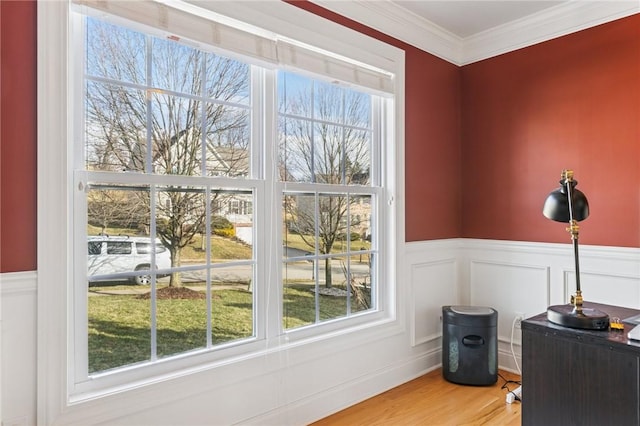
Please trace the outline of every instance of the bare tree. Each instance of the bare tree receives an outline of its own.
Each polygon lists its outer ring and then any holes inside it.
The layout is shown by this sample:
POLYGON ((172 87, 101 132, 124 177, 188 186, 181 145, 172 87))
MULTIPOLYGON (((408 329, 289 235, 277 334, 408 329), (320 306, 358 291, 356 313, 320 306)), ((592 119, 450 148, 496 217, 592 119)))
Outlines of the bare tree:
MULTIPOLYGON (((288 105, 281 106, 285 117, 281 122, 281 143, 280 171, 282 180, 341 185, 367 185, 370 178, 370 154, 369 107, 368 96, 328 84, 321 84, 312 91, 309 87, 285 98, 288 105)), ((320 254, 330 254, 338 241, 350 238, 351 229, 359 224, 354 222, 348 223, 347 218, 350 206, 357 202, 356 198, 338 194, 319 194, 317 198, 310 195, 292 195, 285 197, 284 206, 289 227, 300 235, 304 242, 315 251, 316 244, 320 254)), ((324 262, 326 287, 332 287, 331 258, 326 258, 324 262)))
MULTIPOLYGON (((248 100, 249 68, 244 64, 168 40, 154 38, 95 20, 88 19, 88 36, 86 104, 87 140, 86 157, 88 170, 120 171, 193 176, 209 176, 216 175, 239 176, 248 174, 248 155, 249 127, 248 100)), ((182 249, 188 245, 206 220, 206 203, 215 204, 213 199, 205 200, 202 188, 168 186, 159 188, 155 197, 157 234, 170 253, 173 267, 180 266, 182 249)), ((135 203, 151 206, 151 192, 136 192, 139 196, 135 203)), ((181 286, 180 274, 173 273, 170 280, 170 286, 181 286)), ((95 215, 90 208, 89 217, 95 215)))
POLYGON ((99 227, 101 235, 106 235, 108 227, 129 228, 137 228, 140 232, 148 231, 148 205, 139 202, 140 197, 130 191, 123 191, 118 189, 100 188, 94 188, 89 191, 87 197, 87 205, 89 224, 99 227))

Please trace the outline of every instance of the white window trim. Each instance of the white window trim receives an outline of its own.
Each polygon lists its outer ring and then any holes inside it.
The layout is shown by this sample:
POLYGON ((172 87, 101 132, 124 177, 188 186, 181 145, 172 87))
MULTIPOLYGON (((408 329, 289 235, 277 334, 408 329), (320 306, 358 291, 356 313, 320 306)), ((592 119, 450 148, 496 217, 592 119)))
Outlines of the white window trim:
MULTIPOLYGON (((67 361, 70 340, 73 336, 73 320, 70 316, 73 294, 71 287, 73 272, 68 265, 71 257, 72 205, 68 189, 73 177, 68 166, 70 159, 67 145, 73 118, 69 114, 73 89, 68 46, 70 21, 68 2, 38 2, 38 106, 38 258, 38 325, 37 384, 38 424, 99 422, 140 409, 140 401, 155 405, 171 399, 174 392, 168 392, 161 386, 167 379, 188 376, 188 386, 184 380, 173 381, 172 387, 190 388, 185 394, 196 393, 210 385, 207 377, 189 375, 195 372, 203 372, 225 365, 226 371, 216 371, 221 383, 235 379, 240 371, 248 374, 241 361, 252 357, 218 363, 187 363, 177 372, 131 383, 125 388, 112 387, 110 394, 84 395, 79 399, 70 394, 71 371, 67 361), (131 401, 129 405, 123 406, 123 400, 131 401)), ((396 141, 381 155, 386 159, 382 174, 394 173, 394 178, 386 188, 384 204, 390 206, 386 223, 381 225, 388 233, 390 263, 382 278, 388 280, 385 317, 375 324, 367 323, 315 337, 303 336, 290 342, 287 335, 282 343, 254 355, 261 356, 275 355, 293 345, 298 346, 331 339, 336 351, 373 339, 380 339, 406 330, 406 318, 397 314, 402 294, 396 288, 403 282, 404 224, 404 52, 280 1, 265 1, 247 5, 237 2, 212 2, 209 6, 218 8, 221 14, 266 28, 287 29, 289 36, 327 50, 338 50, 345 56, 394 72, 396 89, 394 96, 395 127, 380 130, 396 141)))

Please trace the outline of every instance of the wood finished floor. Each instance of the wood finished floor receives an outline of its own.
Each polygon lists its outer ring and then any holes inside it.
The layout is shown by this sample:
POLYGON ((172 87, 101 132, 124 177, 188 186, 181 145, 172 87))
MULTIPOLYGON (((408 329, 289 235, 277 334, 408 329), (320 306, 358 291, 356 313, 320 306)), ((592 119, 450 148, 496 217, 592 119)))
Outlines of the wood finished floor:
MULTIPOLYGON (((502 388, 506 380, 520 381, 520 376, 500 370, 497 384, 490 386, 470 386, 453 384, 443 378, 442 371, 438 369, 427 374, 316 422, 311 426, 353 426, 364 425, 368 426, 437 425, 484 425, 519 426, 521 422, 521 404, 517 401, 511 405, 505 402, 508 390, 502 388)), ((508 388, 513 391, 519 385, 509 382, 508 388)))

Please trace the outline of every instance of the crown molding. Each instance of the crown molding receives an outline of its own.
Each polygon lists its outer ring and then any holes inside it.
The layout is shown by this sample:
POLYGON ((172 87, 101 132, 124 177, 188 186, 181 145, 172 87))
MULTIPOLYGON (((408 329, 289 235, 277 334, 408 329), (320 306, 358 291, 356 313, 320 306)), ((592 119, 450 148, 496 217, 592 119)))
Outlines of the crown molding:
POLYGON ((379 31, 454 64, 460 66, 479 61, 608 22, 635 14, 640 12, 640 4, 639 0, 568 1, 529 16, 466 38, 461 38, 429 21, 414 14, 388 1, 351 0, 347 1, 323 0, 310 0, 320 6, 379 31))
POLYGON ((309 0, 326 9, 353 20, 434 55, 455 64, 459 64, 462 59, 462 42, 461 38, 431 22, 416 15, 388 1, 352 0, 345 1, 325 0, 309 0))
POLYGON ((640 12, 640 2, 636 1, 569 1, 529 16, 477 34, 463 40, 463 51, 461 65, 465 65, 556 38, 635 14, 640 12))

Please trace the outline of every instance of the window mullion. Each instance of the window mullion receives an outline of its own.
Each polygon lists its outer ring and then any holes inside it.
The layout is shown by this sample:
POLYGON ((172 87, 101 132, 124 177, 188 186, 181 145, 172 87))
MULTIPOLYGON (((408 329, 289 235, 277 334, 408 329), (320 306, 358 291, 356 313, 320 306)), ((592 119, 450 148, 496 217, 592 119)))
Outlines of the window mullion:
POLYGON ((146 173, 153 173, 153 136, 151 132, 153 121, 153 93, 150 89, 152 84, 152 38, 148 35, 146 38, 146 102, 147 113, 146 120, 146 160, 145 169, 146 173))
POLYGON ((347 316, 351 315, 351 304, 352 284, 353 280, 351 278, 351 226, 351 206, 352 194, 345 194, 347 204, 346 215, 346 251, 346 289, 347 293, 346 297, 347 303, 346 302, 347 310, 347 316))
POLYGON ((381 147, 383 146, 383 141, 382 139, 384 134, 383 121, 381 118, 386 112, 381 98, 376 97, 372 101, 371 109, 372 119, 371 152, 371 185, 375 187, 383 186, 382 185, 386 168, 384 165, 386 163, 382 159, 381 147))
MULTIPOLYGON (((211 348, 213 344, 212 330, 213 312, 212 300, 211 263, 212 256, 211 243, 211 220, 212 216, 211 201, 211 188, 208 184, 205 188, 205 218, 204 234, 201 238, 206 238, 205 249, 205 259, 206 271, 205 275, 206 311, 206 347, 211 348)), ((201 57, 200 70, 202 77, 200 89, 200 139, 201 145, 200 150, 201 162, 200 160, 201 176, 207 177, 208 136, 207 133, 207 89, 207 53, 202 52, 201 57)))
MULTIPOLYGON (((319 291, 320 283, 319 265, 318 256, 319 256, 320 234, 319 226, 320 222, 320 196, 318 192, 315 192, 314 197, 314 217, 315 255, 314 267, 315 287, 315 298, 314 302, 315 310, 315 323, 320 323, 320 295, 319 291)), ((325 281, 329 278, 325 275, 325 281)), ((325 274, 328 272, 325 269, 325 274)), ((328 255, 330 254, 326 253, 324 254, 328 255)), ((330 262, 330 257, 328 261, 330 262)))
MULTIPOLYGON (((255 125, 260 128, 260 147, 262 155, 260 162, 262 168, 264 183, 263 190, 257 192, 258 208, 254 208, 257 229, 255 233, 261 243, 254 248, 258 250, 257 257, 258 263, 257 274, 259 285, 256 290, 259 297, 258 302, 259 309, 263 309, 264 316, 256 311, 257 318, 265 318, 265 324, 258 324, 258 337, 263 329, 269 345, 282 331, 282 247, 282 218, 281 214, 282 200, 282 187, 278 182, 279 175, 278 170, 278 122, 277 73, 272 70, 262 70, 260 82, 262 86, 260 104, 255 106, 254 110, 260 118, 260 126, 255 125)), ((253 101, 258 103, 258 97, 253 101)))
POLYGON ((211 225, 212 209, 211 205, 212 201, 211 194, 211 186, 206 186, 205 205, 206 218, 205 223, 205 234, 202 238, 206 237, 207 241, 205 246, 206 252, 206 258, 205 263, 207 268, 206 271, 206 334, 206 347, 209 348, 213 346, 212 331, 213 311, 212 300, 212 286, 211 271, 212 255, 211 240, 212 230, 211 225))
MULTIPOLYGON (((152 132, 153 118, 153 92, 149 89, 153 82, 152 76, 153 74, 153 62, 152 58, 153 54, 153 42, 151 37, 147 35, 146 40, 146 111, 146 157, 145 172, 149 174, 153 173, 153 136, 152 132)), ((153 361, 157 360, 157 299, 156 295, 157 289, 157 283, 155 277, 152 273, 150 287, 150 360, 153 361)), ((156 189, 156 185, 150 185, 150 192, 150 240, 155 242, 156 234, 156 198, 157 194, 156 189)))

